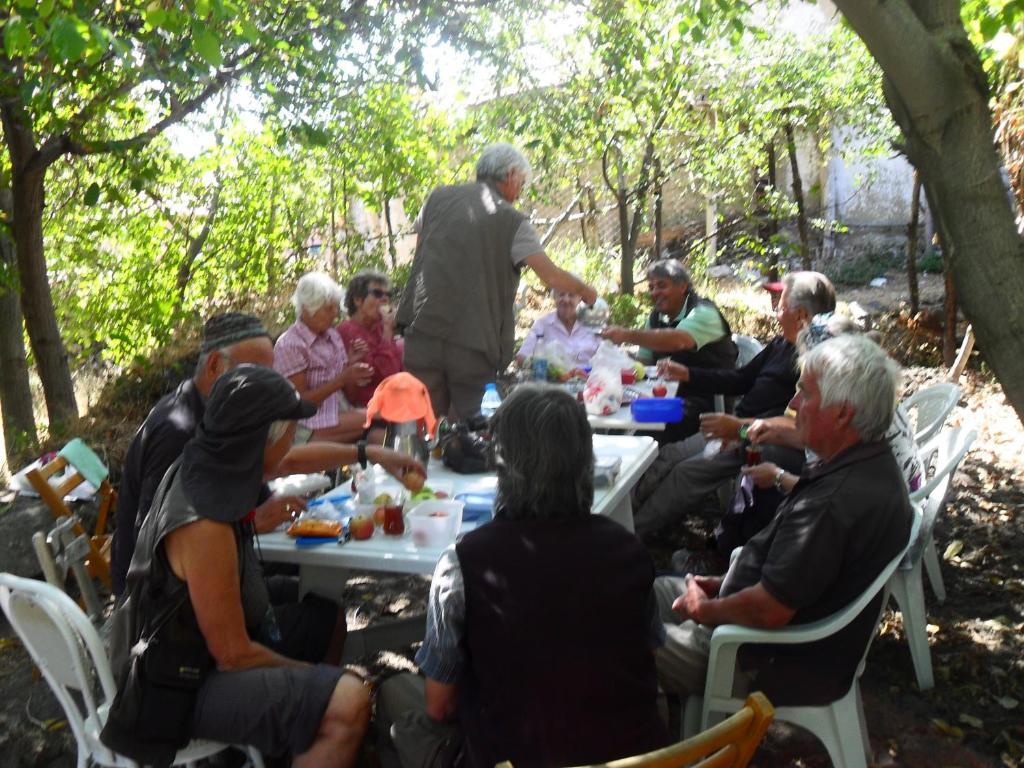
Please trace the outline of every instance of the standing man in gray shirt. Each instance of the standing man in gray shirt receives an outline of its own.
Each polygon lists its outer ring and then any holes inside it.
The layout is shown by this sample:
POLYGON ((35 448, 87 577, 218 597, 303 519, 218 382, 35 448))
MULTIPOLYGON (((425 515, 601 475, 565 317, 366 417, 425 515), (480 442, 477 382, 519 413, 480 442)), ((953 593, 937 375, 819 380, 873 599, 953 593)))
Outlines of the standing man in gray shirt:
POLYGON ((530 178, 531 167, 521 152, 507 144, 495 144, 484 149, 476 165, 476 182, 437 188, 430 194, 416 221, 417 247, 410 277, 397 311, 397 323, 405 332, 404 367, 428 387, 436 415, 466 418, 478 412, 485 385, 510 363, 514 350, 514 302, 523 266, 532 268, 548 288, 576 293, 591 305, 598 299, 594 288, 550 261, 527 216, 512 206, 530 178))

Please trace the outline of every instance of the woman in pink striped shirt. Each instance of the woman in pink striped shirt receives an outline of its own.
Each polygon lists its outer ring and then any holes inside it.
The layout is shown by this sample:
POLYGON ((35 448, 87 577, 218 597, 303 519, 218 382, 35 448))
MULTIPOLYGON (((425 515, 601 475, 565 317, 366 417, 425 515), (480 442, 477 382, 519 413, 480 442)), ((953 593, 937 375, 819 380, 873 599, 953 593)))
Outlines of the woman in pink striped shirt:
POLYGON ((353 408, 346 397, 346 392, 354 393, 373 376, 373 368, 362 360, 366 353, 366 344, 354 343, 350 358, 335 327, 343 291, 327 274, 312 271, 300 278, 292 299, 297 321, 279 337, 274 348, 274 368, 293 383, 301 398, 319 405, 318 411, 313 417, 301 421, 296 437, 296 444, 312 439, 351 443, 363 436, 366 413, 365 408, 353 408))

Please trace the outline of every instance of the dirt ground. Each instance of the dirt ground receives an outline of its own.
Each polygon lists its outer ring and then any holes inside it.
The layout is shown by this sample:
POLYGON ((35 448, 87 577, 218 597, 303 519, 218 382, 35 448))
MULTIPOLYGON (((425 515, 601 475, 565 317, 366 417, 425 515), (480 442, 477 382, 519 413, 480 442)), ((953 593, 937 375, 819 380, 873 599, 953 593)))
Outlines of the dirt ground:
MULTIPOLYGON (((978 438, 956 476, 946 512, 935 531, 948 597, 941 605, 925 587, 930 642, 937 683, 933 691, 918 691, 899 616, 890 610, 869 655, 862 687, 876 765, 928 768, 935 766, 1024 766, 1024 470, 1024 432, 998 387, 972 366, 960 380, 965 392, 952 421, 980 430, 978 438)), ((0 625, 0 766, 58 768, 75 764, 75 744, 60 710, 44 683, 38 679, 6 622, 0 625)), ((347 583, 346 596, 351 627, 421 612, 426 600, 427 579, 352 573, 347 583)), ((810 734, 776 723, 751 765, 766 767, 830 765, 823 748, 810 734)), ((413 668, 411 648, 361 660, 377 678, 413 668)), ((895 305, 901 292, 898 274, 887 289, 843 294, 871 310, 895 305)), ((694 519, 653 554, 663 566, 672 549, 704 535, 707 523, 694 519)), ((908 392, 941 378, 942 371, 933 367, 907 367, 908 392)), ((368 746, 362 763, 376 765, 372 746, 368 746)), ((902 351, 912 355, 916 342, 902 339, 902 351)), ((933 300, 940 284, 926 286, 933 300)), ((922 337, 922 348, 932 342, 922 337)))

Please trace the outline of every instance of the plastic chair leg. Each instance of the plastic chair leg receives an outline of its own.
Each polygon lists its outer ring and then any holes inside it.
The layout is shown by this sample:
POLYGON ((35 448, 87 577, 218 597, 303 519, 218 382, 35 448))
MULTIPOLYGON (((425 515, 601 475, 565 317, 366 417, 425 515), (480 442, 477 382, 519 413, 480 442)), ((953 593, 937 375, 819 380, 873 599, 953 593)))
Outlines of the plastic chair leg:
POLYGON ((700 732, 701 728, 701 720, 703 705, 703 697, 696 695, 686 696, 681 717, 681 739, 689 738, 700 732))
POLYGON ((923 551, 922 557, 932 590, 936 597, 939 603, 943 603, 946 597, 946 593, 941 572, 940 563, 937 553, 936 547, 933 537, 926 544, 923 551))
POLYGON ((828 706, 816 707, 776 708, 776 720, 790 722, 805 728, 818 738, 825 747, 835 768, 867 768, 870 748, 866 730, 863 726, 857 693, 850 691, 847 695, 828 706))
POLYGON ((927 637, 927 623, 924 602, 921 566, 919 561, 910 571, 897 570, 891 582, 893 596, 903 616, 904 631, 908 642, 919 688, 923 691, 934 687, 934 679, 927 637))

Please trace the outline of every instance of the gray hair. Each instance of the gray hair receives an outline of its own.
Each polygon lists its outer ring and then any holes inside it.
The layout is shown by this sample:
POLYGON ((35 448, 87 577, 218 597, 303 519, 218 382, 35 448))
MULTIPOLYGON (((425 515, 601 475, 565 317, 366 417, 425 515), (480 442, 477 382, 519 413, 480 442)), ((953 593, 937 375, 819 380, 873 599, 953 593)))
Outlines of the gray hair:
POLYGON ((594 460, 592 433, 583 406, 572 396, 559 388, 542 385, 521 385, 509 396, 496 411, 491 421, 492 445, 498 475, 497 516, 507 519, 541 519, 582 517, 590 514, 594 492, 593 478, 594 460))
POLYGON ((830 280, 824 275, 818 272, 810 271, 798 271, 786 275, 783 282, 787 295, 787 301, 790 307, 803 309, 812 317, 817 315, 834 311, 836 305, 835 290, 830 280))
POLYGON ((649 281, 655 278, 663 278, 668 279, 677 284, 691 284, 691 275, 684 265, 677 258, 657 260, 650 264, 647 270, 647 278, 649 281))
POLYGON ((846 403, 854 410, 852 424, 863 441, 881 440, 891 424, 897 400, 897 390, 901 374, 900 366, 878 345, 861 334, 846 334, 824 341, 801 357, 804 372, 814 374, 821 394, 821 406, 846 403))
POLYGON ((511 170, 519 170, 523 175, 527 184, 532 177, 532 169, 526 157, 516 148, 510 144, 504 143, 496 143, 488 146, 482 151, 476 165, 476 181, 486 181, 499 182, 504 181, 511 170))
POLYGON ((302 276, 299 280, 291 300, 296 313, 296 319, 301 319, 303 311, 313 313, 317 311, 326 304, 333 303, 341 305, 344 295, 342 288, 328 275, 322 272, 311 272, 302 276))

